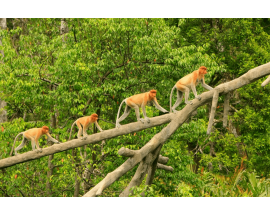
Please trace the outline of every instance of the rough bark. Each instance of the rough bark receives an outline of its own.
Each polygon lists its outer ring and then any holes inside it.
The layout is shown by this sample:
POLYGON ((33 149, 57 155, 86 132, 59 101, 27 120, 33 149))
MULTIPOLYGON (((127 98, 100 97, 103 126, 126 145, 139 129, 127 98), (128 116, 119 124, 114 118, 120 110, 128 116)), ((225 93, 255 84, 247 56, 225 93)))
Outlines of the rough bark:
POLYGON ((268 78, 260 85, 263 87, 266 85, 270 82, 270 76, 268 76, 268 78))
POLYGON ((43 153, 39 153, 31 151, 20 155, 0 160, 0 168, 8 167, 16 164, 43 157, 44 156, 74 148, 83 146, 87 144, 99 142, 99 141, 130 133, 170 122, 161 132, 157 134, 144 146, 139 150, 137 150, 135 155, 131 157, 115 170, 107 175, 104 179, 83 196, 94 196, 102 194, 102 191, 108 187, 136 165, 140 162, 151 152, 155 150, 158 146, 163 144, 191 115, 197 108, 211 101, 216 90, 221 94, 226 94, 232 91, 257 80, 270 73, 270 63, 267 63, 251 70, 237 79, 231 81, 220 85, 216 87, 212 90, 201 94, 201 100, 195 99, 193 101, 193 105, 186 105, 182 110, 177 112, 176 114, 172 113, 152 118, 150 123, 145 123, 137 122, 124 125, 118 129, 113 129, 88 136, 86 140, 72 140, 62 144, 56 145, 43 149, 43 153))
POLYGON ((54 165, 53 165, 52 161, 54 157, 53 153, 52 155, 49 155, 48 160, 48 168, 49 170, 47 172, 47 179, 46 188, 47 196, 52 196, 52 192, 51 187, 50 179, 53 174, 54 165))
POLYGON ((212 101, 211 113, 210 115, 208 127, 207 132, 208 136, 211 132, 212 127, 214 120, 215 114, 217 106, 219 94, 218 90, 214 90, 214 93, 212 101))
MULTIPOLYGON (((0 18, 0 31, 1 29, 5 30, 7 28, 6 19, 7 18, 0 18)), ((4 57, 4 51, 2 50, 0 50, 1 55, 4 57)), ((0 37, 0 46, 2 46, 2 40, 0 37)))
MULTIPOLYGON (((7 111, 3 108, 7 105, 6 102, 0 99, 0 123, 6 122, 7 120, 7 111)), ((0 18, 0 31, 1 29, 5 30, 7 28, 6 19, 7 18, 0 18)), ((0 54, 4 57, 4 51, 2 50, 0 50, 0 54)), ((2 40, 0 37, 0 46, 2 46, 2 40)), ((0 61, 0 63, 5 63, 1 61, 0 61)))
MULTIPOLYGON (((158 156, 162 147, 162 145, 160 145, 156 150, 156 155, 153 156, 153 161, 151 165, 150 165, 148 169, 148 173, 146 181, 146 185, 151 185, 153 181, 155 172, 157 168, 158 156)), ((144 197, 144 192, 142 194, 144 197)))
MULTIPOLYGON (((101 195, 102 191, 106 188, 110 186, 113 182, 117 180, 123 175, 134 167, 138 163, 143 160, 143 158, 167 140, 175 130, 185 122, 185 120, 189 118, 193 111, 195 111, 198 107, 203 105, 208 102, 213 98, 214 94, 217 96, 217 92, 220 94, 226 94, 233 90, 237 89, 252 82, 253 82, 270 73, 270 63, 267 63, 256 68, 252 69, 245 74, 238 78, 229 82, 220 85, 216 87, 212 90, 201 94, 201 99, 200 101, 196 99, 193 100, 194 104, 192 105, 187 105, 180 111, 176 113, 170 124, 166 127, 159 133, 154 136, 146 145, 136 152, 134 156, 131 157, 119 167, 114 171, 110 173, 99 183, 87 193, 84 196, 84 197, 101 195)), ((173 114, 168 114, 164 116, 171 115, 173 114)), ((151 179, 149 181, 151 184, 151 179)))
POLYGON ((157 166, 158 169, 163 169, 169 171, 171 171, 172 173, 173 169, 171 166, 168 166, 158 163, 157 166))
POLYGON ((158 162, 159 163, 163 164, 167 164, 167 163, 169 159, 168 157, 165 157, 161 155, 159 155, 158 162))
POLYGON ((230 93, 227 93, 225 96, 224 102, 224 106, 223 110, 224 108, 223 121, 223 127, 227 127, 228 115, 230 107, 229 104, 230 97, 230 93))
POLYGON ((139 186, 142 182, 145 177, 146 174, 148 169, 150 168, 155 159, 159 153, 160 148, 158 148, 152 153, 148 154, 140 163, 139 167, 137 168, 136 172, 131 181, 129 184, 119 196, 122 197, 128 197, 128 195, 133 193, 133 191, 131 188, 135 186, 139 186))
POLYGON ((121 126, 121 128, 116 128, 108 130, 94 134, 88 136, 86 140, 76 139, 71 140, 64 143, 59 144, 55 144, 51 147, 43 148, 41 153, 37 153, 36 151, 31 151, 11 157, 0 160, 0 168, 12 166, 16 164, 25 162, 36 159, 56 153, 83 146, 87 144, 97 143, 97 142, 115 137, 143 130, 148 128, 153 127, 160 125, 165 124, 171 121, 171 118, 175 118, 175 114, 168 114, 160 116, 151 118, 151 122, 143 124, 142 122, 136 122, 121 126))
POLYGON ((62 18, 61 21, 60 33, 62 36, 62 41, 65 42, 67 38, 66 38, 65 34, 68 33, 69 29, 68 30, 68 25, 65 18, 62 18))

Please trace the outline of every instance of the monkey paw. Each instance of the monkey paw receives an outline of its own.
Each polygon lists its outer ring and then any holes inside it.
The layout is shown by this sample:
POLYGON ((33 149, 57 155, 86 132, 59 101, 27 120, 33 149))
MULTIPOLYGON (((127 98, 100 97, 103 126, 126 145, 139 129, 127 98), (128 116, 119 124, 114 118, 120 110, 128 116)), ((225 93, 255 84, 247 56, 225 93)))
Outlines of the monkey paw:
POLYGON ((116 123, 116 128, 120 128, 122 126, 118 123, 116 123))
POLYGON ((146 119, 145 117, 145 121, 147 121, 147 123, 150 123, 150 119, 147 117, 146 119))
POLYGON ((174 109, 173 112, 175 115, 178 111, 174 109))
POLYGON ((35 150, 39 153, 42 153, 42 150, 43 149, 39 148, 35 150))
POLYGON ((199 100, 201 100, 201 97, 199 96, 195 97, 199 100))
POLYGON ((87 136, 84 136, 80 139, 82 140, 86 140, 87 138, 87 136))
POLYGON ((188 104, 192 105, 194 103, 191 101, 186 102, 187 106, 188 104))
POLYGON ((144 124, 145 120, 142 118, 138 119, 144 124))

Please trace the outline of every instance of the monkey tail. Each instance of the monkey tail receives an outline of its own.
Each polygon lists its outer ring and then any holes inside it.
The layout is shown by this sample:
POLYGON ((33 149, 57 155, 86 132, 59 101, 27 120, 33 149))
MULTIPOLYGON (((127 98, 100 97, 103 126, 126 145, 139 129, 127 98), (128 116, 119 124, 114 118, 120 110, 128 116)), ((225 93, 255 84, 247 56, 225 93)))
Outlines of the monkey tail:
POLYGON ((15 137, 14 142, 12 149, 10 153, 10 155, 11 157, 15 146, 15 145, 17 138, 25 132, 22 132, 20 133, 15 137))
POLYGON ((73 128, 75 123, 76 123, 77 120, 72 124, 70 133, 69 140, 71 139, 72 131, 73 128))
POLYGON ((124 101, 125 103, 126 99, 124 99, 121 103, 119 107, 119 109, 117 115, 116 124, 117 122, 118 121, 121 108, 121 107, 124 101))
POLYGON ((170 114, 172 111, 172 98, 173 90, 177 87, 175 86, 174 86, 171 91, 170 98, 170 114))

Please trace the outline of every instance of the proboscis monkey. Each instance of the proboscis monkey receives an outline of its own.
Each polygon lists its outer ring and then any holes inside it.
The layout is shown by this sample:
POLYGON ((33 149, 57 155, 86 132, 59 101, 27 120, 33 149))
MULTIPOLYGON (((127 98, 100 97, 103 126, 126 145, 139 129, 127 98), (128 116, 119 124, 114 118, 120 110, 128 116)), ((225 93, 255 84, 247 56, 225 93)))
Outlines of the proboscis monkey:
POLYGON ((197 99, 201 100, 201 98, 198 94, 197 96, 196 87, 199 83, 201 83, 203 87, 209 90, 210 90, 214 89, 206 84, 205 83, 204 76, 207 72, 207 68, 204 66, 202 66, 198 69, 200 70, 196 70, 180 79, 171 90, 170 99, 170 112, 174 111, 172 112, 176 113, 177 111, 174 109, 179 106, 183 98, 183 94, 185 93, 185 103, 188 104, 193 104, 192 101, 190 101, 188 100, 190 91, 191 88, 194 94, 197 99), (171 107, 172 99, 172 95, 173 91, 176 87, 177 91, 177 100, 174 105, 175 106, 171 107))
POLYGON ((145 120, 149 123, 150 121, 151 120, 147 117, 145 107, 146 106, 148 102, 153 101, 154 104, 157 109, 165 113, 165 112, 169 112, 168 111, 161 107, 158 103, 156 97, 156 90, 151 90, 148 92, 135 95, 132 96, 123 100, 120 105, 117 116, 116 125, 118 128, 122 125, 118 124, 122 121, 130 114, 131 108, 134 108, 136 113, 137 121, 141 121, 143 124, 145 120), (126 103, 126 107, 123 115, 119 118, 121 107, 124 102, 126 103), (144 119, 140 117, 139 109, 140 107, 142 108, 144 119))
POLYGON ((69 140, 70 140, 72 132, 73 126, 74 126, 76 122, 77 127, 78 125, 79 130, 77 136, 78 140, 81 136, 82 132, 83 131, 83 137, 80 139, 84 140, 87 138, 88 135, 86 131, 89 127, 91 123, 95 123, 96 127, 100 130, 101 133, 103 131, 100 127, 97 121, 98 119, 98 115, 94 113, 90 116, 88 116, 82 117, 78 119, 72 124, 71 129, 69 140), (83 130, 82 129, 83 126, 83 130))
POLYGON ((39 141, 38 143, 39 138, 43 135, 46 135, 48 139, 48 141, 52 141, 53 143, 57 143, 59 144, 60 142, 53 138, 49 133, 49 127, 45 126, 41 127, 43 128, 33 128, 26 131, 20 133, 15 137, 14 144, 10 153, 10 157, 12 155, 15 145, 17 138, 21 135, 23 135, 23 139, 21 144, 15 149, 15 155, 19 154, 16 152, 21 149, 26 145, 28 141, 31 141, 32 149, 34 151, 36 145, 38 153, 39 152, 42 152, 42 150, 39 146, 39 141))

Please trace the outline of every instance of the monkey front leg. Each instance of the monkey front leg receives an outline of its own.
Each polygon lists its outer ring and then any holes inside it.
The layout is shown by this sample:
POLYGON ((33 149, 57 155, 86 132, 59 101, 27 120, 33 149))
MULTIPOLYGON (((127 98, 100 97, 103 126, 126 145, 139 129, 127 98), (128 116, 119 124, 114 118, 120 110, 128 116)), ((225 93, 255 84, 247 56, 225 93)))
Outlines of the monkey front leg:
POLYGON ((192 83, 191 86, 191 88, 195 96, 195 98, 198 98, 196 99, 201 100, 201 98, 198 94, 197 96, 196 87, 194 83, 192 83))
POLYGON ((213 88, 205 83, 204 79, 203 78, 201 82, 202 86, 203 87, 208 90, 209 90, 209 91, 213 89, 213 88))
POLYGON ((97 121, 95 121, 95 124, 96 126, 99 130, 101 133, 103 131, 99 125, 97 121))
POLYGON ((88 135, 86 131, 89 127, 90 125, 90 124, 87 126, 83 126, 83 138, 82 136, 81 140, 86 140, 88 135))
POLYGON ((159 110, 164 113, 168 112, 168 111, 159 105, 156 98, 154 98, 153 102, 156 108, 159 110))
POLYGON ((56 144, 60 144, 60 142, 52 137, 50 134, 46 134, 48 141, 50 141, 56 144))
POLYGON ((144 119, 140 118, 139 108, 136 104, 136 106, 134 106, 135 112, 137 119, 137 121, 142 121, 140 122, 144 123, 144 119))
POLYGON ((38 139, 33 139, 31 140, 32 148, 33 152, 35 149, 35 145, 37 147, 36 151, 40 153, 42 152, 42 150, 39 146, 39 144, 38 139))
POLYGON ((143 114, 145 121, 148 121, 146 122, 150 123, 150 119, 147 117, 145 107, 143 104, 141 107, 142 108, 143 114))
POLYGON ((193 103, 193 102, 188 100, 190 91, 188 87, 185 87, 185 103, 188 104, 192 105, 193 103))

